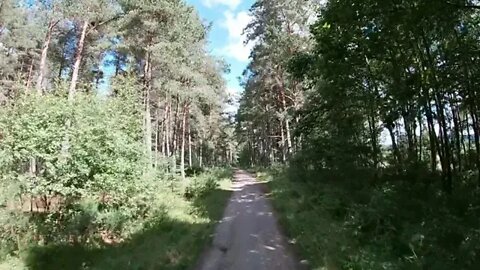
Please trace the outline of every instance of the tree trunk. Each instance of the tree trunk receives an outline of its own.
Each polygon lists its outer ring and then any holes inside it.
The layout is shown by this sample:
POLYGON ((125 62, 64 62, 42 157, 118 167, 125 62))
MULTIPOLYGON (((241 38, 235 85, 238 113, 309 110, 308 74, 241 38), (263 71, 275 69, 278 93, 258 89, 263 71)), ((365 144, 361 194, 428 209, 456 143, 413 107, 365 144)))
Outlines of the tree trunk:
POLYGON ((451 152, 448 134, 447 127, 445 112, 445 108, 441 99, 441 97, 438 93, 436 96, 436 101, 439 119, 439 124, 441 129, 441 133, 443 138, 443 151, 444 155, 443 170, 446 175, 445 176, 444 188, 446 192, 450 194, 453 188, 453 178, 451 166, 452 165, 451 160, 451 152))
POLYGON ((282 105, 284 113, 285 129, 286 135, 287 149, 287 153, 289 157, 292 153, 292 143, 290 126, 290 122, 288 116, 288 110, 286 102, 285 91, 285 90, 282 85, 281 89, 282 105))
POLYGON ((380 153, 378 139, 377 124, 375 116, 375 113, 372 111, 370 116, 368 118, 369 127, 370 131, 371 142, 372 152, 373 165, 374 169, 377 169, 379 164, 379 151, 380 153))
POLYGON ((145 87, 145 117, 144 121, 145 129, 145 140, 146 154, 148 161, 148 168, 151 168, 152 164, 152 123, 151 118, 150 97, 150 93, 152 85, 151 84, 152 74, 151 59, 150 53, 147 53, 145 63, 144 69, 145 83, 144 81, 145 87))
POLYGON ((462 149, 461 144, 462 146, 461 135, 461 131, 460 133, 461 128, 461 124, 460 115, 458 112, 458 108, 456 106, 452 105, 452 110, 453 122, 454 126, 453 130, 455 134, 455 141, 457 161, 456 160, 457 168, 457 172, 462 172, 463 168, 462 167, 462 157, 461 153, 462 149))
POLYGON ((177 145, 178 137, 178 117, 180 108, 179 107, 179 98, 177 94, 176 101, 176 107, 173 122, 172 142, 172 153, 174 157, 175 158, 176 158, 178 149, 177 145))
POLYGON ((52 33, 54 28, 57 23, 52 20, 49 24, 42 51, 41 56, 39 68, 39 74, 37 79, 36 88, 38 94, 41 94, 43 91, 43 84, 47 66, 47 60, 49 48, 51 41, 52 33))
POLYGON ((186 133, 186 129, 188 113, 188 105, 184 105, 183 111, 182 124, 181 146, 180 159, 180 167, 182 179, 184 180, 186 179, 185 170, 185 157, 186 133))
POLYGON ((189 123, 188 125, 188 144, 189 160, 189 167, 191 168, 193 164, 191 163, 193 163, 192 158, 192 143, 191 128, 189 123))
POLYGON ((421 116, 418 117, 419 129, 419 137, 417 145, 418 145, 418 161, 421 162, 422 162, 423 158, 423 120, 421 116))
POLYGON ((408 156, 407 158, 409 162, 416 160, 416 153, 415 149, 414 136, 415 130, 412 126, 412 121, 415 121, 410 119, 410 112, 405 111, 402 115, 402 116, 404 123, 404 127, 407 135, 408 149, 408 156))
POLYGON ((203 165, 203 140, 200 140, 199 145, 199 167, 202 167, 203 165))
POLYGON ((78 80, 81 64, 86 37, 89 24, 89 20, 85 20, 83 23, 81 35, 80 35, 76 50, 75 57, 75 61, 72 74, 71 83, 69 89, 69 93, 68 97, 69 101, 73 101, 76 93, 76 88, 78 80))
POLYGON ((158 154, 159 146, 158 148, 160 137, 160 125, 158 109, 157 110, 155 122, 155 138, 153 147, 154 151, 154 168, 158 168, 158 154))
POLYGON ((166 156, 169 157, 171 156, 170 147, 170 137, 171 119, 171 104, 169 101, 167 104, 167 109, 166 113, 167 117, 165 127, 166 138, 165 141, 166 152, 166 156))
POLYGON ((387 123, 386 127, 389 132, 391 138, 393 151, 397 164, 399 167, 400 170, 402 166, 402 160, 400 151, 397 144, 395 134, 393 128, 394 130, 394 124, 392 123, 387 123))

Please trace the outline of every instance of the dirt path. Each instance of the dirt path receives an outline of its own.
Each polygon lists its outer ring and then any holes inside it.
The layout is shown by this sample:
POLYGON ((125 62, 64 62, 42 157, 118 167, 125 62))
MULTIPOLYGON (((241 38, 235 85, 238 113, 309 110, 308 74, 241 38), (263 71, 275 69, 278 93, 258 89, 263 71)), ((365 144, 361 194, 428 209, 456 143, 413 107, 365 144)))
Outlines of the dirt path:
POLYGON ((265 195, 262 185, 257 183, 254 177, 244 171, 238 170, 235 174, 233 186, 234 192, 224 213, 224 217, 216 229, 213 243, 205 252, 195 270, 289 270, 306 269, 296 259, 291 252, 286 240, 279 230, 276 219, 274 216, 271 204, 265 195))

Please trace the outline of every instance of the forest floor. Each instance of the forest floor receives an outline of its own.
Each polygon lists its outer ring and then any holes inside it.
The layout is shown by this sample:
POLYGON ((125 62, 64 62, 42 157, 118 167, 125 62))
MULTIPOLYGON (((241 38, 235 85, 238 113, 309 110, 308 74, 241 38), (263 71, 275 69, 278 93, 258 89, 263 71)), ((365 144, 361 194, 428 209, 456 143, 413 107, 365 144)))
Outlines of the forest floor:
POLYGON ((234 192, 225 210, 223 218, 216 229, 212 244, 206 250, 195 268, 197 270, 214 270, 218 269, 227 270, 253 269, 258 270, 294 270, 307 268, 301 264, 292 251, 291 244, 285 237, 279 227, 270 201, 267 197, 266 186, 250 174, 238 169, 235 174, 233 186, 234 192))

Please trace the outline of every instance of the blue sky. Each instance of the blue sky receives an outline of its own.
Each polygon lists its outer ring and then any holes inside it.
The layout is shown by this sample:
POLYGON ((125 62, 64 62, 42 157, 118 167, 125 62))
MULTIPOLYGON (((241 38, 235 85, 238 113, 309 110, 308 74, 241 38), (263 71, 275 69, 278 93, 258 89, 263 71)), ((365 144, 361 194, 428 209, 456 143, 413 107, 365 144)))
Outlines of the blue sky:
POLYGON ((242 35, 243 28, 247 25, 250 20, 248 13, 249 8, 253 4, 254 0, 187 0, 188 3, 196 7, 200 15, 205 21, 213 24, 209 39, 209 48, 212 54, 222 58, 230 65, 231 70, 230 74, 225 74, 225 78, 227 82, 229 92, 241 93, 242 89, 239 84, 238 78, 242 73, 248 63, 248 58, 250 51, 250 47, 243 44, 244 38, 242 35))

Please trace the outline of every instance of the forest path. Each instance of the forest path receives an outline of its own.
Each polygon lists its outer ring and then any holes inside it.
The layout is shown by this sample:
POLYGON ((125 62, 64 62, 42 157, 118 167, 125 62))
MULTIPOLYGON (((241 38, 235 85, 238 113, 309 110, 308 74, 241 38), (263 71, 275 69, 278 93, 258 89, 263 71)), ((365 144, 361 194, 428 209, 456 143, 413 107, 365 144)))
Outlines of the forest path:
POLYGON ((242 170, 236 170, 233 185, 234 192, 225 210, 223 218, 216 229, 213 242, 203 255, 195 269, 200 270, 291 270, 304 269, 305 267, 300 264, 291 251, 285 238, 282 234, 277 224, 277 220, 274 215, 272 206, 265 193, 265 188, 250 174, 242 170))

